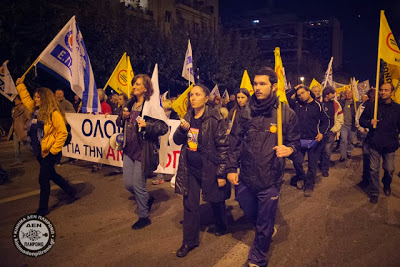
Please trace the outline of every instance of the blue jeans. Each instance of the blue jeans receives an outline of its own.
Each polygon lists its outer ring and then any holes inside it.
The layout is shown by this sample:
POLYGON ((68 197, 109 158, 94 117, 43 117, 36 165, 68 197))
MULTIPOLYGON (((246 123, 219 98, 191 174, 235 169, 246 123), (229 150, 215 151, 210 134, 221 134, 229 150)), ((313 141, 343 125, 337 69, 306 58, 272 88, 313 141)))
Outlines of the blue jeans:
POLYGON ((248 259, 249 262, 262 266, 266 266, 268 262, 266 257, 270 247, 271 239, 273 233, 278 203, 280 187, 275 187, 275 186, 256 192, 252 191, 243 183, 240 182, 235 188, 235 196, 246 216, 250 218, 255 223, 255 238, 249 252, 248 259))
POLYGON ((319 142, 311 148, 307 149, 308 148, 299 148, 296 154, 292 158, 294 167, 296 171, 296 180, 304 180, 304 185, 305 189, 309 189, 313 190, 315 186, 315 183, 318 165, 318 161, 320 157, 321 150, 323 143, 319 142), (304 158, 306 153, 308 154, 308 165, 307 176, 305 173, 303 167, 304 158))
POLYGON ((353 148, 353 144, 355 135, 355 131, 352 131, 352 126, 343 124, 341 129, 340 131, 341 135, 340 144, 340 157, 342 158, 346 158, 347 155, 351 155, 353 148))
POLYGON ((123 158, 123 181, 125 188, 135 196, 137 204, 137 209, 139 218, 148 218, 149 216, 148 203, 149 199, 149 195, 146 188, 146 179, 143 174, 141 168, 141 162, 137 161, 132 161, 126 154, 123 158))
POLYGON ((385 153, 376 150, 372 148, 369 148, 370 168, 370 172, 371 182, 369 186, 369 194, 372 196, 379 196, 380 189, 379 178, 380 164, 380 160, 381 156, 383 160, 382 167, 384 171, 384 175, 382 181, 384 187, 390 186, 395 168, 394 165, 395 152, 389 153, 385 153))

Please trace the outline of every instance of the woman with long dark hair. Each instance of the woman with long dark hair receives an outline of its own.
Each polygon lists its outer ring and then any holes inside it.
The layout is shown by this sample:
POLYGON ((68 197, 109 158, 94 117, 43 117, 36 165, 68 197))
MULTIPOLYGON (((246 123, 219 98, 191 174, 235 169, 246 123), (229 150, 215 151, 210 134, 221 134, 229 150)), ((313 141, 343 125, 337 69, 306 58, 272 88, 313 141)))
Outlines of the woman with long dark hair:
POLYGON ((123 162, 123 181, 125 186, 128 191, 135 195, 139 219, 132 225, 132 229, 137 230, 145 227, 151 224, 149 217, 150 211, 154 198, 148 194, 146 187, 146 178, 150 176, 152 172, 156 170, 159 162, 158 152, 159 150, 159 137, 167 133, 168 127, 165 122, 146 116, 142 119, 142 113, 144 102, 149 100, 153 92, 153 88, 151 80, 149 76, 145 74, 136 75, 132 81, 132 97, 117 120, 117 125, 124 128, 125 144, 123 162))
POLYGON ((55 183, 69 195, 72 201, 75 200, 76 191, 64 178, 57 174, 54 167, 56 162, 61 158, 61 152, 68 135, 65 122, 65 116, 60 109, 54 94, 50 89, 43 87, 37 88, 34 93, 34 99, 32 99, 24 83, 24 76, 16 80, 17 89, 23 103, 32 114, 28 130, 28 140, 37 159, 40 165, 39 181, 40 187, 40 196, 39 207, 36 213, 43 216, 49 213, 48 205, 50 192, 50 179, 55 183))
POLYGON ((193 249, 199 245, 200 219, 200 192, 202 188, 203 200, 211 203, 216 222, 215 236, 219 236, 227 233, 227 218, 225 212, 225 199, 230 198, 230 185, 226 180, 225 167, 228 148, 228 142, 226 132, 227 129, 226 122, 217 108, 211 108, 206 105, 210 92, 208 88, 202 85, 195 85, 189 94, 188 99, 188 112, 181 121, 180 125, 175 132, 173 137, 176 144, 182 145, 177 174, 175 192, 183 195, 184 218, 183 221, 183 240, 181 248, 175 253, 179 257, 184 257, 193 249))
POLYGON ((246 110, 246 108, 249 113, 250 111, 248 106, 249 98, 250 100, 250 95, 247 89, 245 88, 241 88, 237 91, 236 96, 236 102, 234 106, 230 111, 228 117, 228 123, 229 121, 227 133, 229 135, 230 133, 229 139, 229 143, 231 148, 234 148, 237 142, 237 136, 233 133, 237 132, 235 128, 236 128, 238 124, 234 124, 234 120, 240 121, 240 119, 246 110))

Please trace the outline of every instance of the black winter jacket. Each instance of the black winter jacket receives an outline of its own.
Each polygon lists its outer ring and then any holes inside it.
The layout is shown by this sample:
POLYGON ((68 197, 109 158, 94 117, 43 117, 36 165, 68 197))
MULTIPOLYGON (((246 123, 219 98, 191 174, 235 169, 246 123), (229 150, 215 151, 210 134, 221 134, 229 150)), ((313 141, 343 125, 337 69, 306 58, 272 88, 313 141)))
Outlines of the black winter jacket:
MULTIPOLYGON (((225 186, 219 188, 217 179, 226 179, 226 174, 225 170, 226 164, 228 146, 228 139, 226 134, 227 128, 227 124, 218 109, 214 109, 206 106, 203 117, 202 126, 201 152, 203 164, 202 173, 202 193, 204 201, 219 202, 229 198, 231 189, 230 183, 227 182, 225 186)), ((187 196, 189 191, 188 184, 188 169, 186 156, 188 147, 188 131, 178 127, 174 134, 173 139, 175 143, 182 146, 179 160, 179 164, 176 179, 175 192, 187 196)), ((184 119, 190 124, 193 110, 189 110, 184 119)))
MULTIPOLYGON (((145 177, 149 177, 152 172, 156 170, 159 163, 159 137, 167 133, 168 131, 168 125, 163 121, 159 120, 146 116, 143 118, 146 122, 146 127, 141 129, 141 132, 139 132, 139 141, 141 148, 141 162, 142 172, 145 177)), ((116 122, 118 126, 124 128, 126 121, 120 113, 116 122)), ((126 135, 129 135, 131 130, 138 131, 137 125, 135 128, 131 127, 126 127, 127 130, 126 135)), ((134 103, 134 101, 129 101, 127 105, 128 110, 131 110, 134 103)))
MULTIPOLYGON (((240 121, 233 122, 238 124, 235 132, 231 132, 231 135, 237 136, 237 143, 235 147, 229 151, 227 167, 227 173, 236 173, 240 163, 240 172, 239 181, 244 183, 248 187, 256 192, 274 186, 281 186, 285 165, 285 158, 277 158, 274 148, 277 144, 277 110, 279 103, 278 98, 274 95, 263 101, 259 102, 253 94, 250 100, 250 105, 242 115, 240 121)), ((298 126, 298 121, 296 115, 287 104, 282 104, 282 121, 283 145, 293 148, 293 153, 297 152, 299 145, 300 134, 298 126)))
POLYGON ((312 102, 304 104, 298 101, 293 101, 293 100, 289 102, 291 107, 296 114, 298 118, 298 122, 300 126, 301 130, 301 139, 314 140, 316 136, 320 133, 325 135, 330 127, 330 121, 329 117, 326 113, 322 107, 320 103, 314 100, 312 102))
POLYGON ((363 128, 369 128, 369 131, 367 135, 366 141, 373 149, 381 151, 385 153, 389 153, 394 152, 398 149, 399 144, 398 137, 400 133, 400 105, 396 103, 392 100, 391 102, 387 104, 381 101, 378 102, 378 109, 377 118, 379 121, 375 130, 371 124, 371 120, 374 116, 374 102, 367 104, 360 118, 359 123, 363 128))

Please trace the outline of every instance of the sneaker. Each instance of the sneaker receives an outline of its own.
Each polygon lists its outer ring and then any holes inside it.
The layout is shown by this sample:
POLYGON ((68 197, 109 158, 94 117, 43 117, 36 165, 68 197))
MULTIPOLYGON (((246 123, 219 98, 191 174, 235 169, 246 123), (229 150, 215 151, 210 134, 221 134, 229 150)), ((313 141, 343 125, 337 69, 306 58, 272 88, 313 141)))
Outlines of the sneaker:
POLYGON ((158 177, 154 179, 153 179, 152 183, 153 185, 157 185, 161 184, 165 182, 163 178, 162 177, 158 177))
POLYGON ((133 224, 132 227, 133 230, 138 230, 143 228, 151 224, 151 220, 148 218, 139 218, 138 221, 133 224))
POLYGON ((342 157, 341 157, 339 160, 339 162, 343 162, 347 159, 342 157))
POLYGON ((370 196, 370 203, 375 204, 379 203, 378 202, 378 196, 377 196, 373 195, 375 196, 370 196))
POLYGON ((312 195, 313 190, 311 189, 305 189, 304 194, 305 197, 311 197, 312 195))
POLYGON ((296 189, 302 190, 304 187, 304 180, 301 180, 297 181, 296 187, 298 188, 296 189))
POLYGON ((327 172, 322 172, 322 176, 325 177, 329 177, 329 173, 327 172))
POLYGON ((351 159, 352 155, 351 157, 351 154, 347 154, 347 158, 350 159, 351 159))

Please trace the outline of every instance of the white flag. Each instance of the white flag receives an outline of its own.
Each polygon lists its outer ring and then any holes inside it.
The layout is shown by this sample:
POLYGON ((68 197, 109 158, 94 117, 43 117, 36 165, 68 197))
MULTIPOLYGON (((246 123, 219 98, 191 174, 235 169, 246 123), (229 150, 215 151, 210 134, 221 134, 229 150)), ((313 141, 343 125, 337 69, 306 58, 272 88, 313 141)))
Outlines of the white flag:
POLYGON ((225 99, 226 103, 229 102, 230 98, 229 100, 229 94, 226 88, 222 96, 223 99, 225 99))
POLYGON ((220 93, 217 85, 215 85, 213 89, 210 93, 210 97, 213 99, 218 96, 220 96, 220 93))
POLYGON ((190 42, 190 39, 188 42, 188 47, 186 53, 184 65, 183 64, 182 77, 184 78, 190 82, 193 83, 195 82, 194 78, 193 69, 192 54, 192 50, 190 42))
POLYGON ((331 59, 329 63, 328 68, 325 74, 325 78, 322 84, 322 85, 324 89, 327 85, 334 86, 333 79, 332 71, 332 67, 333 57, 331 57, 331 59))
MULTIPOLYGON (((148 101, 146 100, 143 107, 142 113, 143 117, 147 116, 149 117, 167 122, 168 119, 163 109, 160 104, 160 94, 158 78, 158 64, 156 64, 151 79, 153 87, 154 92, 148 101)), ((169 135, 170 131, 168 130, 166 134, 160 137, 159 163, 164 169, 168 161, 168 157, 167 148, 169 135)))
POLYGON ((101 112, 101 107, 97 92, 97 88, 88 54, 84 43, 83 38, 75 19, 74 15, 70 20, 57 35, 40 55, 36 64, 39 67, 47 71, 63 81, 71 87, 72 91, 82 99, 82 113, 95 112, 101 112))
POLYGON ((7 67, 7 61, 6 60, 0 68, 0 93, 4 96, 12 102, 18 93, 16 89, 15 85, 7 67))

